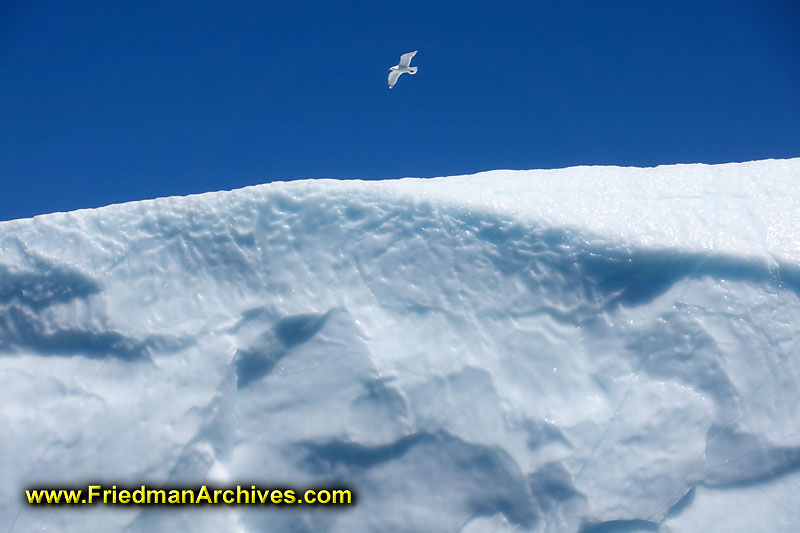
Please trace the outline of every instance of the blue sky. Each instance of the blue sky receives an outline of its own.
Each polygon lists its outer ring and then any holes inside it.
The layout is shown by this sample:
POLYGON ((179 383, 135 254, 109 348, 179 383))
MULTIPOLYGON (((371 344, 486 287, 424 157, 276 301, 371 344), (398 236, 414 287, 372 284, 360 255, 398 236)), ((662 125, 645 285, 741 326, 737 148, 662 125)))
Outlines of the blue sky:
POLYGON ((3 0, 0 11, 0 220, 156 197, 235 188, 275 180, 323 177, 370 179, 461 174, 497 168, 552 168, 584 164, 651 165, 685 162, 713 163, 800 156, 800 4, 789 0, 644 2, 640 1, 455 2, 423 1, 320 2, 210 1, 3 0), (391 92, 385 83, 388 70, 405 51, 417 50, 417 76, 403 76, 391 92))

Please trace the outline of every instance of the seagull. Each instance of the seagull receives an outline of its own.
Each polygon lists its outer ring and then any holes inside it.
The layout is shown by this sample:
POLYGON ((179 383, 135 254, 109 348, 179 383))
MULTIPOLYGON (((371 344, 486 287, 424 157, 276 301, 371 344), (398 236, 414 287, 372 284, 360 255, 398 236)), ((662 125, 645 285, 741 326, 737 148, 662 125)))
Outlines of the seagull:
POLYGON ((388 81, 389 89, 393 88, 402 73, 416 74, 418 67, 409 67, 411 60, 418 51, 413 51, 402 55, 398 65, 392 66, 389 70, 388 81))

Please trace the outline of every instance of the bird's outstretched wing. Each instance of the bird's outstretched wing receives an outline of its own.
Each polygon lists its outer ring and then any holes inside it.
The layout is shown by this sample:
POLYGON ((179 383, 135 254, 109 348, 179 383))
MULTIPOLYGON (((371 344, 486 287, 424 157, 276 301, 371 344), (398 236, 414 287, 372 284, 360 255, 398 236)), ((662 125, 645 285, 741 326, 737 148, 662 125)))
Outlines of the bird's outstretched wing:
POLYGON ((396 84, 397 80, 402 73, 396 70, 393 70, 389 72, 388 79, 388 83, 390 90, 396 84))
POLYGON ((412 52, 406 53, 401 56, 398 66, 403 67, 409 67, 411 59, 412 59, 417 52, 418 51, 414 51, 412 52))

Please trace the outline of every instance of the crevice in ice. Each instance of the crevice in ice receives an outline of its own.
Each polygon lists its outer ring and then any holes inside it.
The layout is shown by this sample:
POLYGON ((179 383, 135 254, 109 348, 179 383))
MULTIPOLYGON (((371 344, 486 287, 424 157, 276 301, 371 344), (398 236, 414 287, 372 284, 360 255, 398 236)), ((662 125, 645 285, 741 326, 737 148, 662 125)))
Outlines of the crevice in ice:
POLYGON ((317 333, 323 326, 329 315, 328 314, 308 313, 286 317, 280 320, 275 326, 274 330, 278 339, 281 341, 286 348, 291 348, 307 341, 317 333))
POLYGON ((780 447, 765 442, 754 435, 744 433, 728 426, 713 424, 708 432, 706 452, 707 466, 703 480, 704 486, 721 488, 746 487, 766 482, 800 470, 800 447, 780 447))
POLYGON ((108 357, 129 361, 150 360, 150 350, 175 351, 188 344, 189 340, 163 335, 148 335, 143 339, 138 339, 110 329, 100 329, 73 324, 65 325, 53 322, 53 318, 46 318, 45 311, 57 305, 83 301, 102 292, 102 288, 95 280, 72 267, 54 262, 26 251, 25 261, 31 269, 13 270, 0 263, 0 352, 31 352, 39 355, 71 357, 76 356, 98 359, 108 357))
POLYGON ((127 336, 117 331, 97 331, 75 327, 69 328, 48 329, 29 312, 16 306, 6 308, 4 315, 0 319, 0 351, 10 352, 25 351, 40 355, 68 357, 73 356, 82 356, 95 359, 110 357, 128 361, 150 360, 150 349, 174 351, 186 345, 190 341, 175 337, 151 335, 142 340, 127 336))
POLYGON ((657 531, 660 527, 658 523, 653 522, 646 520, 634 519, 632 520, 617 520, 586 524, 579 529, 578 533, 641 533, 657 531))
POLYGON ((18 303, 37 311, 51 305, 89 296, 100 292, 101 287, 94 279, 71 266, 57 263, 29 251, 24 251, 24 260, 27 268, 21 269, 13 269, 0 263, 0 304, 18 303))
MULTIPOLYGON (((295 347, 306 342, 316 335, 324 325, 330 315, 330 312, 322 314, 316 313, 310 313, 288 316, 277 321, 274 325, 270 325, 269 314, 264 309, 249 310, 242 320, 246 321, 257 320, 266 321, 266 330, 258 336, 254 342, 247 347, 237 349, 235 359, 235 368, 238 388, 242 389, 272 372, 278 362, 287 355, 295 347)), ((235 329, 241 327, 241 322, 235 329)))
POLYGON ((648 302, 667 291, 673 284, 682 279, 697 279, 708 276, 718 279, 770 284, 800 294, 800 268, 791 265, 767 264, 763 261, 712 254, 702 254, 691 252, 680 252, 675 250, 615 249, 606 248, 602 250, 585 250, 580 262, 583 272, 588 280, 603 293, 613 296, 607 304, 621 303, 631 306, 648 302))
POLYGON ((463 233, 473 235, 491 245, 485 253, 499 272, 509 276, 520 276, 534 291, 540 292, 543 282, 552 289, 562 288, 574 291, 586 291, 585 298, 591 302, 592 293, 600 297, 598 302, 608 311, 619 305, 638 306, 653 301, 681 280, 709 278, 763 284, 776 290, 785 289, 800 295, 800 266, 779 261, 771 257, 743 257, 710 252, 706 253, 670 248, 648 248, 610 242, 583 230, 565 227, 542 227, 530 226, 486 213, 450 212, 446 219, 463 233))
POLYGON ((466 512, 470 519, 479 516, 490 516, 501 513, 514 525, 532 529, 540 519, 526 479, 513 459, 501 448, 467 442, 443 430, 435 432, 417 432, 385 445, 371 446, 336 439, 322 442, 300 442, 295 444, 307 452, 298 465, 319 479, 355 479, 388 469, 417 464, 421 461, 431 464, 427 471, 418 472, 423 477, 416 482, 427 484, 436 492, 442 476, 450 477, 459 486, 466 512), (428 475, 432 476, 430 480, 423 479, 428 475))
POLYGON ((398 459, 404 455, 409 449, 418 444, 433 443, 438 440, 437 435, 422 432, 411 434, 387 445, 368 446, 355 442, 335 440, 319 443, 309 442, 299 443, 308 452, 302 462, 305 469, 319 475, 328 475, 340 466, 347 468, 363 469, 370 468, 382 463, 398 459))

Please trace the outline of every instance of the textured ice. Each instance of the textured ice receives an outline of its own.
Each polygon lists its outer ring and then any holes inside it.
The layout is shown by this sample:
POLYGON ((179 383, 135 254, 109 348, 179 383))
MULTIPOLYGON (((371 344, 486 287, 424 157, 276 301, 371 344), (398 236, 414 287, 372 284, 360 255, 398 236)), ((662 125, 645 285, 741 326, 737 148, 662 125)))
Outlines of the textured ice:
POLYGON ((800 159, 711 166, 683 165, 652 168, 584 167, 550 171, 500 171, 440 179, 372 182, 324 180, 269 184, 235 191, 153 200, 2 223, 0 229, 0 527, 12 531, 167 531, 466 531, 598 532, 799 531, 800 516, 800 159), (344 481, 358 492, 358 504, 348 509, 156 508, 30 508, 21 501, 25 486, 50 483, 195 483, 206 481, 305 486, 344 481))

